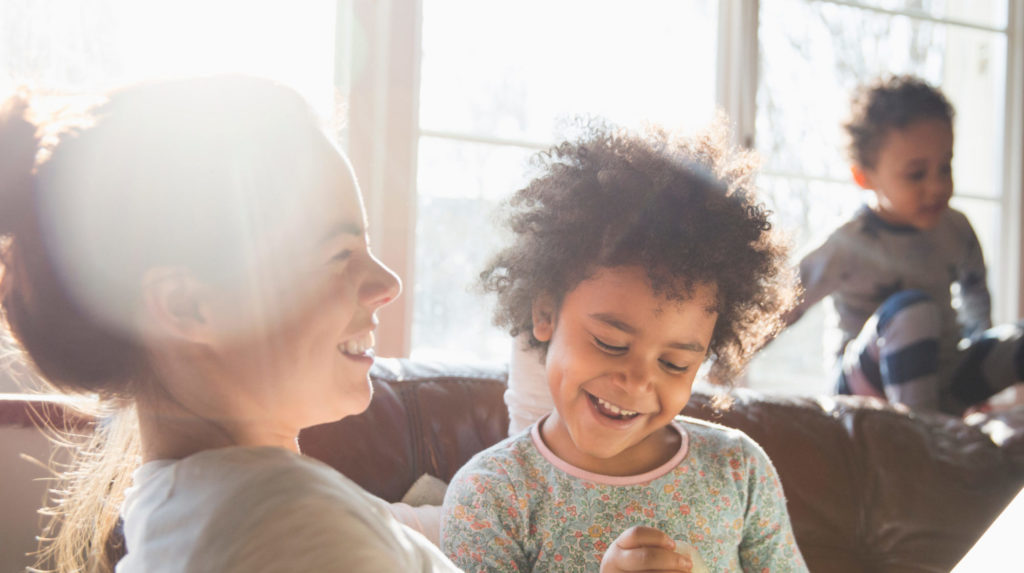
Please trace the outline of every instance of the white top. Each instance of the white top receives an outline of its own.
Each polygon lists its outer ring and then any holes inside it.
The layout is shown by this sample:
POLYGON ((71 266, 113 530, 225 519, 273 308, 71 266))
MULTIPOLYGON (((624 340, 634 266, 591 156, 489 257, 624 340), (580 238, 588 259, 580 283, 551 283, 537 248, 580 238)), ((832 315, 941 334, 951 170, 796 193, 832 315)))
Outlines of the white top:
POLYGON ((340 572, 450 572, 459 571, 427 539, 394 520, 385 504, 324 463, 283 449, 272 447, 230 447, 200 452, 181 460, 162 460, 146 463, 136 470, 122 510, 128 554, 117 564, 116 573, 227 572, 335 571, 340 572))
POLYGON ((504 398, 509 414, 509 435, 517 434, 554 409, 554 403, 548 387, 543 355, 539 350, 528 348, 529 333, 523 333, 513 339, 509 365, 509 376, 504 398))

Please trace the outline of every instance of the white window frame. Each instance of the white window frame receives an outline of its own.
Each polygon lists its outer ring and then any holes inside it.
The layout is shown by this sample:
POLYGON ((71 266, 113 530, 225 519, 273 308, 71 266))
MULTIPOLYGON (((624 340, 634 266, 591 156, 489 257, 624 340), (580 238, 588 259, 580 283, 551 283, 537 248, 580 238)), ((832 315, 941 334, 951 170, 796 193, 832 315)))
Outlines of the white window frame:
MULTIPOLYGON (((348 102, 347 148, 366 200, 372 245, 379 258, 401 276, 406 286, 403 296, 382 311, 377 344, 381 356, 410 356, 415 276, 416 183, 419 130, 419 92, 422 10, 422 0, 338 0, 337 74, 335 83, 348 102)), ((1024 308, 1024 236, 1021 223, 1024 213, 1024 3, 1010 0, 1007 24, 1006 93, 1003 191, 1001 198, 1004 261, 989 260, 989 265, 1005 264, 999 298, 993 302, 995 322, 1016 321, 1024 308)), ((721 0, 719 5, 718 74, 716 100, 732 121, 736 143, 753 148, 758 76, 758 0, 721 0)), ((978 28, 973 24, 933 18, 918 12, 889 10, 841 0, 809 0, 851 6, 890 14, 978 28)))

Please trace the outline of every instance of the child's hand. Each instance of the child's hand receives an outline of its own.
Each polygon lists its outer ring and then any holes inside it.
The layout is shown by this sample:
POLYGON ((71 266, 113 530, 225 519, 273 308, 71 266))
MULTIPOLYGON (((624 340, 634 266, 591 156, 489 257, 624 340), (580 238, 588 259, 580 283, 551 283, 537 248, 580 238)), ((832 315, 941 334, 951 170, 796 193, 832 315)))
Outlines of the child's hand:
POLYGON ((666 534, 655 528, 639 526, 635 526, 626 530, 614 540, 602 559, 600 573, 636 572, 692 572, 692 562, 689 557, 676 553, 676 543, 666 534))

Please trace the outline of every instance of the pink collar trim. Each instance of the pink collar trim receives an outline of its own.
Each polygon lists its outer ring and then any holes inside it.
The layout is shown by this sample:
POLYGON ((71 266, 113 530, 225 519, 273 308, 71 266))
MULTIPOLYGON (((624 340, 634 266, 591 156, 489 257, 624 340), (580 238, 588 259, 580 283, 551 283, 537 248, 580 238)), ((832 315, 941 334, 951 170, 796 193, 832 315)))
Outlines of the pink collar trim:
POLYGON ((658 467, 643 473, 629 476, 611 476, 588 471, 573 465, 561 459, 546 445, 541 437, 539 428, 548 416, 546 415, 531 427, 530 432, 533 444, 544 458, 558 469, 574 477, 599 484, 615 486, 624 486, 637 485, 650 482, 667 474, 677 467, 688 454, 689 445, 688 434, 675 420, 669 425, 680 434, 680 446, 677 452, 667 461, 658 467))

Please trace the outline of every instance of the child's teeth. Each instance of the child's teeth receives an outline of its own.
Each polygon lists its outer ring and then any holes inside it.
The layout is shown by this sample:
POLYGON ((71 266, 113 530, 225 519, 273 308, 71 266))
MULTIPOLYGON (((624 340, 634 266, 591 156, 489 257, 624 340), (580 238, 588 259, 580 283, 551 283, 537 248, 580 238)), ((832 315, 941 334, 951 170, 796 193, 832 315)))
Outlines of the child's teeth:
POLYGON ((623 409, 602 399, 598 397, 595 397, 602 406, 609 410, 613 413, 617 415, 628 416, 632 416, 638 414, 638 412, 623 409))

